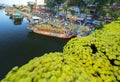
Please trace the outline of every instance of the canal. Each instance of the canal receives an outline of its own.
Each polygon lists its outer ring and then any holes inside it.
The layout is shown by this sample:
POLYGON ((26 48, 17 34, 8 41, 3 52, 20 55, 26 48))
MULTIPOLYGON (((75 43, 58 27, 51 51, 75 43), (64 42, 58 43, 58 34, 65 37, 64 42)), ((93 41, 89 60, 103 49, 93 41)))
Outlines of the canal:
POLYGON ((9 16, 7 16, 5 11, 1 9, 0 12, 0 80, 4 78, 7 73, 15 66, 21 66, 25 64, 31 59, 35 57, 37 57, 41 56, 45 53, 62 51, 63 50, 63 46, 66 44, 69 39, 62 39, 46 36, 41 35, 33 33, 33 32, 27 29, 28 23, 28 21, 24 18, 21 24, 17 25, 11 20, 9 16))

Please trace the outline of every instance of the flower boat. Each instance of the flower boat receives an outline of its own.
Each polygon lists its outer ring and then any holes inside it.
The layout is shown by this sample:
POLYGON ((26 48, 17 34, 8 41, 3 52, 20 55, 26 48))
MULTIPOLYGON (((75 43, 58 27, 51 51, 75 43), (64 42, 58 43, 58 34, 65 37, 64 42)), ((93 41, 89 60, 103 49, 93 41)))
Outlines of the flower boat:
POLYGON ((18 13, 16 13, 12 15, 13 20, 18 20, 23 19, 23 15, 18 13))
POLYGON ((69 28, 65 28, 61 26, 55 27, 57 26, 52 26, 49 24, 34 24, 36 25, 31 25, 30 24, 29 29, 36 33, 44 35, 51 36, 59 38, 70 38, 75 36, 75 34, 74 30, 73 30, 69 28))

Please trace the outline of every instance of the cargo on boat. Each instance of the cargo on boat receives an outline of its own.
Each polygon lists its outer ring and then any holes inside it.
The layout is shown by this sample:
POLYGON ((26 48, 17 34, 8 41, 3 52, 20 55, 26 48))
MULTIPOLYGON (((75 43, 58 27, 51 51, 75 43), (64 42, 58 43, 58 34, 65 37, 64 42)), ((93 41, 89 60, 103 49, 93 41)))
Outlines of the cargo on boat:
POLYGON ((36 33, 44 35, 51 36, 59 38, 70 38, 75 36, 75 32, 74 29, 61 27, 60 25, 60 27, 52 26, 48 24, 42 24, 44 25, 37 24, 35 25, 33 25, 29 26, 29 29, 36 33))

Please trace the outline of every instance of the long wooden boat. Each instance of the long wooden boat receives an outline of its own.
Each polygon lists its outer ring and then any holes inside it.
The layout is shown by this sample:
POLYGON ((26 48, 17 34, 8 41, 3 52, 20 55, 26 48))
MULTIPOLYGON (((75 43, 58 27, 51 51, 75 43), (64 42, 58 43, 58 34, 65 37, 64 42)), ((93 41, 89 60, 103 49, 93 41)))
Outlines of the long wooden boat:
POLYGON ((12 15, 12 17, 14 20, 17 19, 23 19, 23 18, 22 14, 18 14, 16 13, 12 15))
POLYGON ((58 32, 47 29, 41 29, 35 26, 29 26, 29 29, 38 34, 40 34, 54 37, 61 38, 71 38, 75 36, 75 33, 73 32, 68 31, 70 30, 64 29, 64 31, 58 32), (68 35, 68 33, 69 33, 69 34, 68 35))
POLYGON ((3 9, 4 7, 0 5, 0 9, 3 9))

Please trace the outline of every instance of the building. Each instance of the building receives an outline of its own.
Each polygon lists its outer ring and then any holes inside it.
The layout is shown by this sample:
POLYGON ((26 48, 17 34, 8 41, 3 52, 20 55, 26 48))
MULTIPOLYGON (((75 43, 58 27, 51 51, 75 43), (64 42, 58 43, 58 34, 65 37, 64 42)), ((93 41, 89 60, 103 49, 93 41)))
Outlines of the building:
POLYGON ((33 12, 36 13, 44 12, 45 6, 46 5, 45 0, 35 0, 35 7, 33 8, 33 12))
POLYGON ((31 1, 30 1, 26 3, 28 3, 28 5, 34 5, 36 3, 31 1))
POLYGON ((45 0, 34 0, 36 1, 36 5, 45 5, 45 0))

